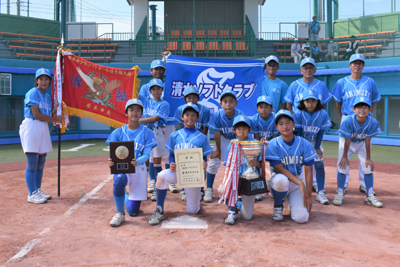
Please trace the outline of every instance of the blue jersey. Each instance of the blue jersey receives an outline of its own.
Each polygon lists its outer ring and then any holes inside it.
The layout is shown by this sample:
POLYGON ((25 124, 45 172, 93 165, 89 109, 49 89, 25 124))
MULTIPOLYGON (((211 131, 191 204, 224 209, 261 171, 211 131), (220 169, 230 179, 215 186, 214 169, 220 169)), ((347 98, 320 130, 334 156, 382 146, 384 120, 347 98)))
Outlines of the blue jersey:
POLYGON ((160 101, 157 101, 151 98, 146 98, 142 96, 142 97, 139 98, 142 102, 144 106, 142 119, 143 118, 147 118, 151 117, 156 116, 160 118, 157 122, 151 123, 143 123, 143 125, 154 127, 161 127, 167 124, 168 116, 170 112, 170 107, 169 103, 164 100, 160 101))
POLYGON ((303 97, 303 90, 311 90, 315 91, 315 95, 320 101, 322 105, 326 104, 332 97, 326 85, 322 82, 316 79, 311 83, 307 83, 301 78, 293 82, 292 82, 287 91, 285 98, 287 102, 293 105, 292 109, 294 113, 303 97))
POLYGON ((357 121, 356 115, 353 115, 346 117, 340 127, 339 132, 339 136, 357 143, 365 141, 366 138, 370 138, 376 135, 381 133, 381 129, 379 123, 376 119, 371 116, 367 116, 366 120, 361 127, 357 121))
POLYGON ((272 136, 274 135, 278 135, 279 131, 277 129, 276 130, 274 116, 275 118, 275 113, 271 112, 269 118, 266 120, 263 119, 259 113, 255 114, 251 119, 252 127, 252 133, 254 134, 258 134, 260 138, 265 138, 265 140, 271 140, 272 136))
MULTIPOLYGON (((199 120, 196 122, 195 127, 197 130, 202 131, 203 129, 203 127, 208 127, 208 124, 210 120, 210 110, 205 106, 198 103, 196 104, 199 110, 199 120)), ((175 121, 179 123, 180 124, 184 124, 184 123, 181 117, 182 113, 183 106, 187 104, 185 104, 180 106, 179 106, 176 111, 174 117, 175 121)))
POLYGON ((315 22, 313 21, 307 24, 310 26, 310 34, 316 34, 317 31, 318 33, 319 27, 319 22, 315 22))
POLYGON ((218 109, 212 116, 209 123, 209 128, 213 129, 215 131, 220 131, 222 136, 227 139, 232 140, 236 138, 237 138, 235 133, 233 131, 233 122, 235 117, 239 115, 244 115, 244 113, 236 108, 235 111, 233 118, 229 118, 225 115, 225 111, 222 109, 218 109))
POLYGON ((316 112, 310 113, 306 111, 297 110, 294 114, 293 117, 295 121, 295 128, 302 128, 303 137, 308 141, 316 141, 316 137, 319 131, 322 130, 329 129, 332 125, 328 113, 322 109, 316 112))
MULTIPOLYGON (((248 169, 247 165, 247 161, 246 157, 242 156, 241 158, 240 175, 248 169)), ((225 156, 224 165, 226 165, 229 154, 229 151, 231 147, 231 143, 230 143, 227 148, 226 153, 225 151, 225 156)), ((258 141, 251 137, 248 137, 248 140, 245 141, 258 141)), ((262 158, 262 155, 261 154, 258 158, 257 156, 257 161, 261 162, 262 158)), ((255 168, 254 166, 255 171, 259 174, 261 175, 259 168, 255 168)), ((234 141, 236 140, 231 140, 234 141)))
POLYGON ((166 146, 167 150, 172 153, 176 150, 182 149, 197 148, 202 148, 203 152, 203 156, 206 156, 214 152, 209 143, 207 136, 197 130, 193 133, 187 134, 183 128, 179 130, 174 132, 169 136, 166 146))
POLYGON ((381 97, 378 91, 376 84, 372 78, 366 76, 362 76, 360 80, 355 80, 348 76, 341 79, 336 83, 332 93, 335 101, 342 104, 341 110, 342 114, 346 115, 350 115, 355 114, 352 109, 355 98, 359 96, 363 96, 370 99, 372 104, 380 101, 381 97))
POLYGON ((270 96, 272 100, 273 112, 277 112, 282 104, 286 103, 285 96, 287 92, 288 87, 287 84, 280 79, 273 80, 269 79, 266 75, 263 79, 262 90, 262 95, 269 96, 270 96))
POLYGON ((36 87, 34 87, 27 92, 25 96, 24 103, 24 117, 26 118, 30 118, 34 119, 35 118, 30 107, 31 106, 38 106, 39 108, 40 113, 41 113, 47 116, 51 116, 52 104, 51 98, 49 94, 45 93, 43 93, 36 87))
MULTIPOLYGON (((281 136, 272 139, 266 149, 266 155, 265 159, 271 161, 279 161, 283 164, 284 168, 291 172, 294 176, 301 175, 304 163, 310 161, 314 159, 318 156, 315 151, 312 145, 308 141, 301 137, 294 136, 294 143, 290 146, 284 142, 281 136)), ((276 172, 274 168, 273 167, 273 171, 276 172)))

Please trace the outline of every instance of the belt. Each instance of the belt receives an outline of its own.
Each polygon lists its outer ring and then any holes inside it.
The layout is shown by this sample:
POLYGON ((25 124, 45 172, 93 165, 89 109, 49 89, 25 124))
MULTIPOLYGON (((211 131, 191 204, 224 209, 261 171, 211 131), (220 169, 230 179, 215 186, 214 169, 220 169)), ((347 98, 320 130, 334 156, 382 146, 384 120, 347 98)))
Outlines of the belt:
POLYGON ((35 118, 25 118, 25 120, 31 121, 35 120, 39 120, 35 118))

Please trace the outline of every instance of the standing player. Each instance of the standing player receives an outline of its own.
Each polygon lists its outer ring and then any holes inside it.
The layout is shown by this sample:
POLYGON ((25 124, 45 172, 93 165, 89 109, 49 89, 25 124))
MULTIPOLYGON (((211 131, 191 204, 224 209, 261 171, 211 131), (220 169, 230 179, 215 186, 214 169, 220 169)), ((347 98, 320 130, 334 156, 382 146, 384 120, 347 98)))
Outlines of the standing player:
POLYGON ((301 137, 295 136, 293 130, 295 123, 291 113, 286 110, 279 110, 275 116, 275 123, 277 128, 282 135, 271 140, 266 150, 266 158, 270 163, 273 168, 273 172, 268 182, 270 188, 274 199, 274 203, 273 220, 278 221, 283 221, 283 200, 287 195, 291 209, 291 219, 298 223, 304 223, 308 221, 309 216, 312 206, 311 195, 312 175, 312 171, 314 160, 317 156, 316 152, 310 143, 301 137), (305 180, 302 174, 303 164, 305 167, 305 180))
MULTIPOLYGON (((212 154, 212 149, 206 136, 198 131, 195 126, 196 123, 200 116, 199 110, 197 106, 189 102, 182 109, 182 113, 181 117, 184 122, 184 128, 171 134, 168 140, 166 147, 170 151, 169 159, 171 163, 169 170, 165 170, 160 173, 157 178, 156 188, 157 196, 157 207, 153 214, 149 220, 149 225, 158 225, 164 218, 164 204, 167 192, 167 183, 177 183, 176 170, 176 166, 175 162, 174 151, 181 149, 196 148, 202 148, 203 154, 203 168, 206 169, 207 165, 207 155, 212 154)), ((186 194, 186 208, 188 213, 195 214, 200 210, 200 202, 201 194, 199 186, 194 188, 185 188, 186 194)))
POLYGON ((323 157, 322 141, 325 129, 328 129, 332 125, 329 116, 325 110, 323 110, 319 99, 314 95, 315 91, 310 90, 304 92, 303 98, 298 107, 298 110, 294 113, 293 117, 295 121, 295 128, 298 133, 298 135, 309 141, 314 148, 318 156, 315 160, 315 164, 313 166, 313 188, 317 193, 316 200, 324 205, 328 205, 330 201, 326 198, 324 189, 325 181, 325 173, 323 157))
POLYGON ((276 112, 280 109, 286 109, 286 103, 285 96, 288 88, 287 84, 277 77, 276 74, 279 69, 279 61, 277 57, 271 55, 266 58, 264 68, 267 72, 267 75, 263 77, 262 94, 263 95, 271 97, 272 101, 273 111, 276 112))
POLYGON ((316 96, 321 102, 323 109, 326 109, 326 105, 332 97, 326 85, 321 81, 314 78, 314 74, 316 73, 316 68, 314 59, 310 58, 306 58, 301 61, 300 70, 303 76, 303 77, 291 83, 287 91, 285 98, 287 102, 287 108, 292 114, 296 111, 300 101, 302 100, 304 90, 312 90, 316 91, 316 96))
POLYGON ((53 116, 57 110, 58 104, 56 104, 52 110, 52 104, 51 97, 45 92, 51 83, 51 78, 49 70, 42 68, 37 70, 35 75, 36 85, 26 93, 24 101, 24 120, 20 126, 19 132, 21 140, 22 147, 27 159, 27 165, 25 173, 26 182, 29 193, 27 200, 28 202, 38 204, 46 203, 52 197, 41 190, 42 177, 47 153, 53 150, 48 126, 48 122, 62 123, 62 116, 53 116))
POLYGON ((374 164, 371 158, 371 138, 382 132, 378 121, 369 115, 371 106, 372 104, 369 98, 362 96, 358 96, 354 101, 354 105, 353 110, 356 114, 347 117, 340 126, 339 133, 339 154, 337 168, 338 172, 337 176, 338 192, 334 199, 333 204, 338 206, 342 205, 344 197, 344 190, 346 178, 346 174, 349 174, 349 168, 348 164, 351 156, 351 154, 357 154, 364 176, 366 188, 366 197, 364 203, 380 208, 384 205, 380 202, 379 202, 373 193, 373 176, 374 164))
MULTIPOLYGON (((365 60, 363 54, 353 54, 350 59, 349 64, 351 71, 351 75, 341 79, 336 84, 332 93, 335 100, 337 109, 341 118, 341 123, 343 123, 344 119, 348 116, 355 114, 352 108, 353 108, 354 101, 357 97, 362 96, 369 99, 372 102, 370 110, 372 112, 374 108, 374 104, 380 101, 381 97, 377 88, 376 84, 372 78, 361 75, 365 64, 365 60)), ((360 186, 359 191, 363 193, 367 193, 366 186, 364 180, 364 175, 362 171, 361 161, 359 167, 359 176, 360 186)), ((346 175, 345 189, 348 185, 349 175, 346 175)))
POLYGON ((213 185, 214 183, 215 177, 221 164, 221 159, 225 159, 225 152, 231 140, 235 139, 236 135, 233 131, 232 125, 235 117, 244 113, 235 108, 238 103, 235 92, 229 89, 225 89, 221 94, 220 99, 220 104, 222 108, 215 112, 211 118, 209 123, 209 127, 214 130, 214 140, 215 138, 214 152, 210 155, 210 159, 208 163, 207 172, 207 187, 204 198, 204 202, 208 203, 212 202, 213 185))
MULTIPOLYGON (((139 120, 143 113, 143 105, 141 101, 137 99, 131 99, 126 102, 125 111, 129 123, 113 131, 105 142, 110 146, 110 142, 127 141, 134 141, 135 149, 135 156, 131 163, 135 168, 135 173, 122 174, 114 174, 113 179, 113 194, 117 212, 110 222, 110 226, 116 227, 125 221, 125 205, 129 215, 133 217, 137 215, 140 207, 141 201, 147 199, 147 194, 146 190, 147 182, 147 173, 145 163, 149 159, 152 148, 156 147, 157 143, 153 132, 149 129, 140 125, 139 120), (129 195, 125 193, 125 187, 129 184, 129 195)), ((108 162, 110 169, 114 164, 110 158, 108 162)))

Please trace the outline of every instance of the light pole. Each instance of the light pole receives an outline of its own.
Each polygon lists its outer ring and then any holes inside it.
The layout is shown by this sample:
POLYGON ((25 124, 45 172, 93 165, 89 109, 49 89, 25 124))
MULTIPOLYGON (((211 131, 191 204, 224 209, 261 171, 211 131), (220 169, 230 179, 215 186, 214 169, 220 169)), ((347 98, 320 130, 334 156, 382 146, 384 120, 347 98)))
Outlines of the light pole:
POLYGON ((131 8, 131 40, 133 40, 133 3, 134 5, 133 0, 127 0, 127 1, 131 8))

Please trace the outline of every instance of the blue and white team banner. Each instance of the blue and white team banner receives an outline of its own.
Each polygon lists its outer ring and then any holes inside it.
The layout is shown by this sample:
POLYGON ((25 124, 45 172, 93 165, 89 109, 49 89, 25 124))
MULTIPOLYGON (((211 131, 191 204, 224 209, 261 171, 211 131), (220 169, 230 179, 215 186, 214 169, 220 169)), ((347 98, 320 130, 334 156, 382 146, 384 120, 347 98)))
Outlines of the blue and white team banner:
POLYGON ((262 59, 231 60, 209 59, 170 55, 167 59, 167 70, 164 99, 169 103, 171 112, 169 117, 173 117, 176 109, 185 103, 183 95, 184 87, 193 85, 199 87, 200 97, 199 103, 209 108, 212 114, 221 108, 220 103, 220 96, 223 90, 228 88, 232 90, 236 93, 238 102, 237 108, 249 116, 253 115, 257 112, 256 107, 256 103, 257 97, 261 95, 264 63, 262 59))

